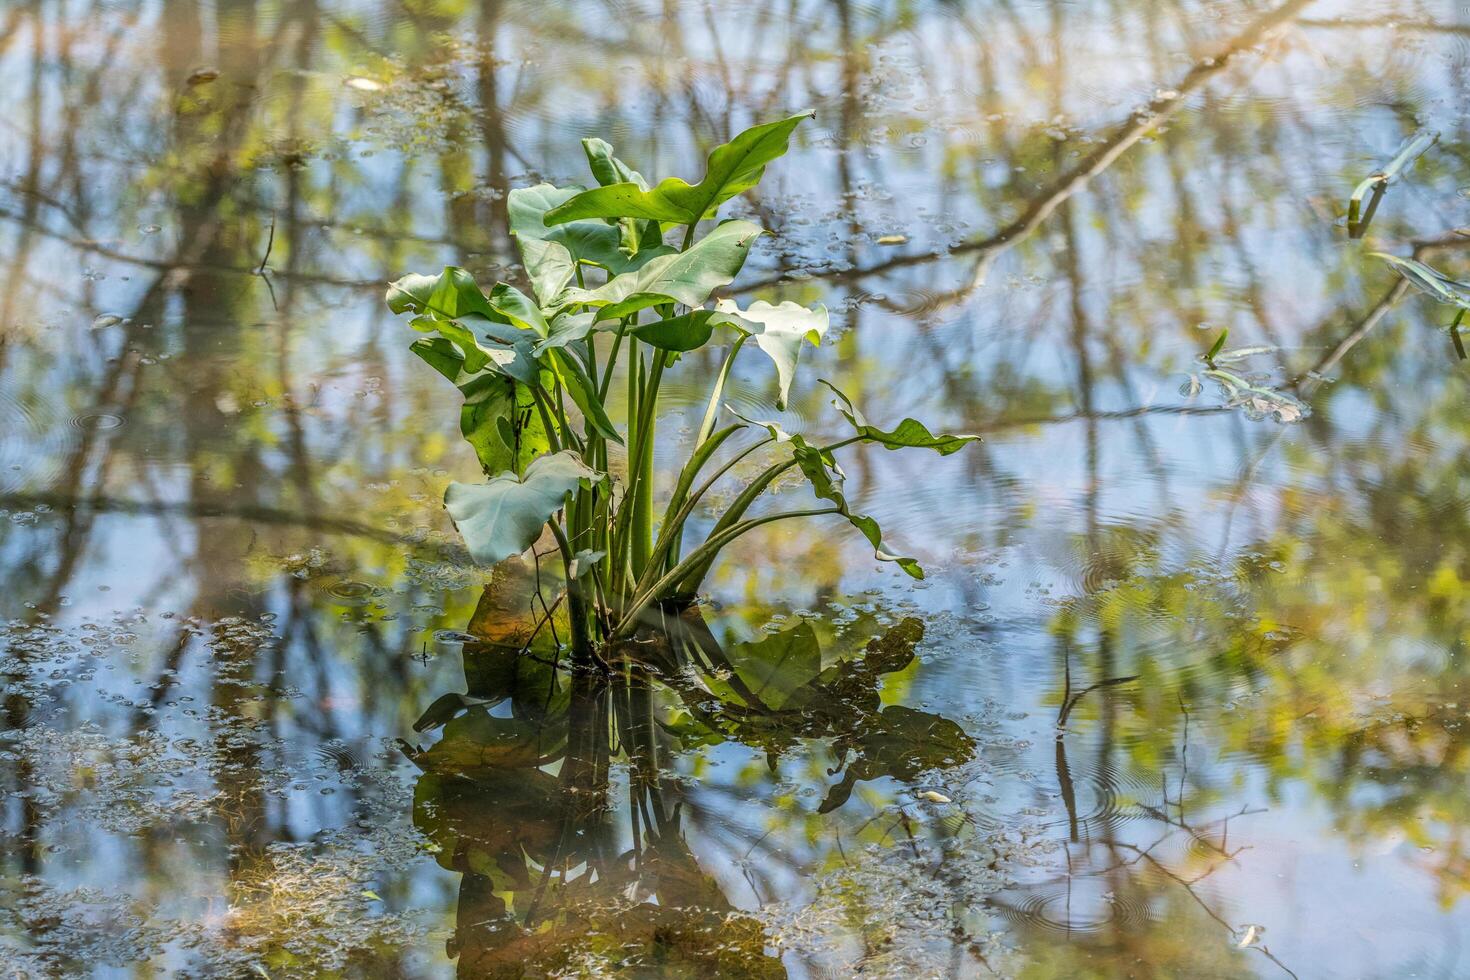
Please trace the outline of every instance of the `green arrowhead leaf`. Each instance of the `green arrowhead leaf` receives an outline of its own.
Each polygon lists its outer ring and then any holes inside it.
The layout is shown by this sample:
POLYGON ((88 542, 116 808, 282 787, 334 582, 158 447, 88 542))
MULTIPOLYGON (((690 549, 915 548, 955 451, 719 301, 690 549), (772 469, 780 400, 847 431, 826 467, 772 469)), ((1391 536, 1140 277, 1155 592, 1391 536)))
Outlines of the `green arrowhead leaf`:
POLYGON ((666 351, 685 352, 697 349, 709 341, 719 314, 711 310, 698 309, 685 314, 629 328, 628 333, 652 346, 666 351))
POLYGON ((925 575, 916 560, 888 552, 884 547, 880 527, 872 517, 852 512, 844 492, 845 476, 830 453, 811 446, 800 436, 791 436, 791 444, 798 467, 811 484, 816 497, 833 502, 853 526, 859 530, 870 543, 878 560, 896 562, 905 573, 916 579, 922 579, 925 575))
POLYGON ((850 422, 864 440, 877 443, 890 450, 905 448, 924 448, 933 449, 942 456, 951 454, 960 450, 968 443, 980 439, 978 435, 965 434, 957 435, 946 434, 934 435, 923 424, 912 418, 905 418, 894 430, 884 431, 870 424, 846 395, 825 379, 818 379, 836 395, 833 404, 850 422))
POLYGON ((588 138, 581 141, 593 174, 599 184, 605 186, 618 183, 628 182, 635 183, 646 190, 647 184, 643 176, 616 157, 610 144, 599 138, 588 138))
POLYGON ((386 301, 392 311, 399 314, 407 312, 435 315, 453 320, 465 314, 477 314, 492 320, 506 321, 492 307, 469 273, 458 267, 446 267, 439 277, 410 274, 390 284, 387 291, 386 301))
POLYGON ((462 536, 473 559, 483 565, 492 565, 528 550, 540 535, 542 527, 564 503, 566 495, 576 490, 582 483, 599 481, 603 476, 587 466, 576 452, 568 450, 538 457, 527 466, 523 478, 507 471, 482 484, 451 483, 445 492, 445 506, 462 536))
POLYGON ((542 338, 549 336, 550 329, 538 305, 518 289, 506 283, 498 283, 489 295, 489 303, 497 313, 517 326, 532 331, 542 338))
POLYGON ((730 283, 738 274, 754 241, 764 230, 745 220, 729 220, 722 223, 686 251, 654 258, 637 271, 616 276, 596 289, 569 289, 563 296, 563 302, 599 307, 597 320, 618 318, 657 305, 678 302, 690 307, 700 307, 714 290, 730 283))
POLYGON ((877 560, 896 562, 904 572, 917 579, 924 579, 924 572, 915 559, 889 553, 883 545, 880 527, 872 517, 852 512, 844 492, 845 475, 830 452, 810 445, 802 435, 788 433, 778 422, 751 420, 727 407, 729 411, 747 423, 765 428, 775 439, 777 443, 789 445, 799 468, 810 484, 816 496, 836 504, 841 514, 864 535, 872 546, 877 560))
POLYGON ((529 238, 518 239, 525 268, 535 295, 540 305, 547 308, 554 308, 561 294, 575 277, 576 263, 570 251, 562 243, 529 238))
POLYGON ((753 186, 759 181, 765 165, 786 152, 792 131, 812 113, 806 112, 777 121, 753 127, 711 151, 707 159, 705 177, 694 186, 678 178, 667 178, 650 190, 633 180, 625 180, 581 193, 549 211, 544 218, 548 225, 590 218, 640 218, 688 225, 712 215, 721 203, 753 186))
MULTIPOLYGON (((548 228, 543 219, 547 211, 583 192, 581 187, 558 188, 545 183, 512 190, 507 198, 511 231, 518 241, 527 272, 533 283, 543 277, 550 286, 560 274, 560 254, 547 246, 553 243, 565 249, 573 263, 587 263, 605 268, 615 275, 635 270, 654 257, 676 251, 660 241, 656 229, 634 242, 625 242, 618 225, 601 220, 572 221, 548 228)), ((537 294, 548 307, 554 300, 537 290, 537 294)))
POLYGON ((732 299, 716 303, 716 309, 730 318, 728 322, 743 332, 754 337, 758 346, 769 356, 776 366, 778 381, 777 409, 785 411, 803 340, 817 347, 829 326, 829 316, 825 306, 819 305, 814 309, 808 309, 793 302, 784 302, 776 306, 764 301, 753 302, 747 310, 741 311, 732 299))
MULTIPOLYGON (((629 182, 646 191, 648 186, 643 176, 615 156, 611 146, 606 141, 596 138, 582 140, 591 171, 600 185, 606 186, 617 183, 629 182)), ((624 218, 619 221, 621 244, 629 254, 636 254, 650 247, 663 246, 661 228, 659 221, 624 218)))

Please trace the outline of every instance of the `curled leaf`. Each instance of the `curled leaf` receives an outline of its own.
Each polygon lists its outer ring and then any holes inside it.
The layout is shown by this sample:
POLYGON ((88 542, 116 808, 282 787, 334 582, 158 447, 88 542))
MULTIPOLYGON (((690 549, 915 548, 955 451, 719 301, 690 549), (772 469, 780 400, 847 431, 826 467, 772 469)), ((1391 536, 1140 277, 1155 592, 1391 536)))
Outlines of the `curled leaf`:
POLYGON ((776 366, 778 382, 777 409, 785 410, 803 341, 818 347, 829 326, 829 313, 822 304, 810 310, 790 301, 774 305, 764 301, 755 301, 743 312, 733 300, 725 299, 716 304, 716 310, 727 317, 728 323, 753 337, 760 349, 768 355, 776 366))

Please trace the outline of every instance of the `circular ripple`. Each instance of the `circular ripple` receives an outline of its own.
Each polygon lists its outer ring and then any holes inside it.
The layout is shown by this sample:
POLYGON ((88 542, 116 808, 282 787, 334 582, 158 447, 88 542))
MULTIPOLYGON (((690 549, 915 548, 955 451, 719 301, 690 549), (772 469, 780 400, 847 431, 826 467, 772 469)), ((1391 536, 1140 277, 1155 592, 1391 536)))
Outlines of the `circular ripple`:
POLYGON ((330 583, 325 589, 328 594, 341 601, 352 603, 364 603, 373 595, 373 586, 363 582, 346 580, 330 583))
POLYGON ((38 396, 33 394, 17 395, 0 386, 0 492, 12 492, 28 487, 42 487, 51 483, 59 470, 62 451, 71 438, 69 431, 62 421, 64 417, 38 396))
POLYGON ((1048 885, 1046 889, 1020 893, 1015 901, 997 903, 997 911, 1016 926, 1061 934, 1091 933, 1107 928, 1125 928, 1146 922, 1150 918, 1146 906, 1128 897, 1108 890, 1106 882, 1079 878, 1071 882, 1071 887, 1048 885))
POLYGON ((73 417, 70 421, 72 425, 85 431, 105 431, 120 428, 125 424, 125 417, 109 413, 91 413, 73 417))

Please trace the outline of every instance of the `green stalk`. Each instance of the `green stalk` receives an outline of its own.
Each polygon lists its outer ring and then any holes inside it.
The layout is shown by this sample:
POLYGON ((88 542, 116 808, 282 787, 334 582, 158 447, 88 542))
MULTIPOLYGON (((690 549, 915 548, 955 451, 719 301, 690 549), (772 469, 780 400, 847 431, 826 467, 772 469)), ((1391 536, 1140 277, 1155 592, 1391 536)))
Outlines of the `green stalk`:
POLYGON ((552 452, 560 452, 561 444, 556 427, 547 408, 546 398, 539 385, 530 388, 536 406, 546 431, 549 445, 552 452))
MULTIPOLYGON (((797 460, 793 458, 772 465, 746 487, 711 529, 710 535, 711 539, 735 524, 749 507, 778 476, 797 465, 797 460)), ((680 581, 676 592, 691 592, 698 588, 715 556, 711 555, 702 567, 696 566, 690 570, 698 574, 680 581)), ((824 454, 832 452, 863 439, 863 435, 855 435, 823 447, 817 447, 817 451, 824 454)))
POLYGON ((562 555, 567 586, 568 612, 572 635, 572 650, 574 662, 585 664, 592 662, 594 653, 589 626, 585 598, 582 593, 580 583, 572 577, 571 568, 574 559, 570 544, 561 527, 554 518, 546 522, 552 531, 562 555))
POLYGON ((598 393, 599 401, 605 404, 611 381, 614 365, 630 319, 626 317, 620 320, 599 387, 598 393))
POLYGON ((653 586, 636 595, 611 637, 613 641, 624 638, 637 626, 638 619, 651 602, 701 563, 711 559, 721 550, 750 530, 780 520, 840 513, 840 509, 834 507, 784 512, 758 517, 736 524, 719 534, 714 534, 685 559, 656 581, 653 586))
POLYGON ((651 351, 652 365, 640 396, 641 417, 639 427, 638 466, 633 506, 632 564, 635 576, 641 576, 648 564, 652 540, 653 451, 656 423, 657 395, 667 355, 654 347, 651 351))
POLYGON ((707 406, 695 443, 696 448, 700 447, 709 437, 718 414, 721 397, 735 358, 749 335, 741 333, 729 350, 721 367, 710 396, 707 406))
POLYGON ((704 464, 728 437, 741 429, 744 425, 733 425, 711 437, 690 459, 666 508, 658 539, 653 550, 649 567, 640 580, 639 589, 645 586, 653 569, 678 563, 682 546, 682 534, 685 523, 704 494, 727 472, 752 452, 775 439, 769 436, 741 450, 691 494, 690 486, 704 464))

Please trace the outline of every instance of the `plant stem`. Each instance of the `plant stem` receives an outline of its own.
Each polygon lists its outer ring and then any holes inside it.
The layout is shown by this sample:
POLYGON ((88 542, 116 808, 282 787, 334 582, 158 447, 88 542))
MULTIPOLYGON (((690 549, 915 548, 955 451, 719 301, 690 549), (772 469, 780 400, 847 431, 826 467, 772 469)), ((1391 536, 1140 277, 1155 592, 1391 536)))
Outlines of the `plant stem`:
POLYGON ((546 431, 549 446, 552 452, 558 452, 562 449, 555 425, 547 408, 545 395, 538 385, 530 389, 537 409, 546 431))
POLYGON ((713 387, 701 425, 695 441, 696 450, 708 439, 718 415, 720 400, 735 358, 749 335, 741 333, 727 353, 713 387))
POLYGON ((834 507, 784 512, 766 515, 736 524, 719 534, 713 535, 685 559, 655 582, 653 586, 639 594, 629 606, 610 640, 625 638, 636 625, 643 611, 653 600, 700 563, 714 556, 719 551, 750 530, 780 520, 840 513, 840 509, 834 507))
POLYGON ((586 664, 594 660, 594 652, 588 627, 587 606, 580 585, 572 576, 573 552, 564 532, 554 518, 546 522, 552 531, 562 555, 568 598, 568 613, 570 621, 573 659, 575 663, 586 664))

